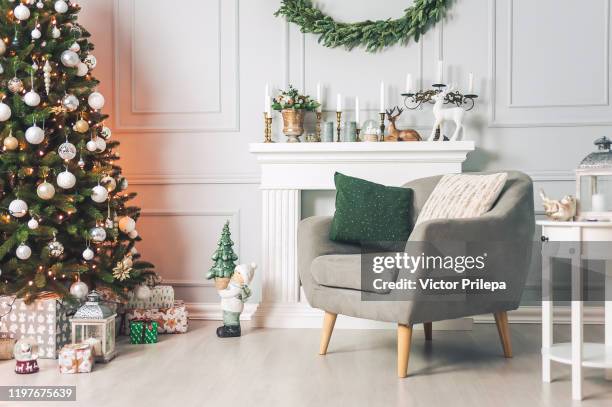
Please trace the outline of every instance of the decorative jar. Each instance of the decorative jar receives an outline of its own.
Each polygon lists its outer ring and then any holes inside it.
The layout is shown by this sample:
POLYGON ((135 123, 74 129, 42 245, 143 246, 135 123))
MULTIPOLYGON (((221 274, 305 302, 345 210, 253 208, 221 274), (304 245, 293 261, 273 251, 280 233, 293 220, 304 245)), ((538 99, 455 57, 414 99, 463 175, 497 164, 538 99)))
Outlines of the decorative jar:
POLYGON ((305 109, 283 109, 281 112, 283 119, 283 132, 288 138, 287 142, 300 142, 299 138, 304 132, 304 125, 305 109))

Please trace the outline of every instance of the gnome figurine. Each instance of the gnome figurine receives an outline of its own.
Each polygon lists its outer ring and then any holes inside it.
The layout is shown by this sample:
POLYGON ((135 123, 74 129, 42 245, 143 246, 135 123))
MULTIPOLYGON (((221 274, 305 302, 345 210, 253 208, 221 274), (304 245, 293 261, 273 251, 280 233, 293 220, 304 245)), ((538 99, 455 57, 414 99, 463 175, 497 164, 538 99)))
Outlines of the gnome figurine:
POLYGON ((240 316, 244 308, 244 304, 251 295, 251 291, 249 285, 252 281, 255 270, 258 266, 254 263, 249 264, 241 264, 237 265, 226 289, 218 290, 221 300, 221 306, 223 314, 223 326, 219 327, 216 332, 218 337, 223 338, 241 336, 240 316))

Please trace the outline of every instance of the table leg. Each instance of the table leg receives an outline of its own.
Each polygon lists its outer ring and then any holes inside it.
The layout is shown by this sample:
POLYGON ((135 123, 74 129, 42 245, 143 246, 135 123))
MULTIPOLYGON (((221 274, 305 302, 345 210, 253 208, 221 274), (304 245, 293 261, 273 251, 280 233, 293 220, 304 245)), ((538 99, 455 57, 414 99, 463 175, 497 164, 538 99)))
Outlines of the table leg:
POLYGON ((553 343, 553 312, 552 289, 552 279, 551 258, 543 254, 542 259, 542 378, 543 382, 551 382, 551 361, 549 355, 550 349, 553 343))
POLYGON ((571 327, 572 371, 572 396, 573 400, 582 400, 582 386, 583 376, 582 367, 583 345, 583 330, 582 319, 583 313, 582 290, 582 277, 580 261, 580 257, 578 253, 571 260, 572 283, 571 314, 571 327))
MULTIPOLYGON (((612 354, 612 261, 608 260, 605 263, 605 292, 604 296, 605 302, 605 336, 606 354, 612 354)), ((606 369, 605 376, 607 380, 612 380, 612 369, 606 369)))

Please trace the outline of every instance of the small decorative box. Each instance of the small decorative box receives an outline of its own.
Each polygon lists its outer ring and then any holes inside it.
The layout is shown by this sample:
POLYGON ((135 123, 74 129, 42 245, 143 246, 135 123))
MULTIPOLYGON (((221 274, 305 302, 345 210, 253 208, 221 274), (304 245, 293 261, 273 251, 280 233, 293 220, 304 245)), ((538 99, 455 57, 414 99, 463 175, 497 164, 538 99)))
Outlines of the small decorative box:
POLYGON ((158 342, 158 325, 156 321, 146 320, 130 320, 130 344, 152 344, 158 342))
POLYGON ((60 373, 70 374, 81 373, 89 373, 92 371, 94 363, 94 351, 91 345, 86 343, 82 343, 78 344, 65 345, 60 351, 58 360, 60 373))
POLYGON ((136 320, 152 320, 157 322, 158 326, 158 333, 165 334, 184 333, 188 331, 188 315, 184 301, 175 301, 173 307, 156 309, 136 309, 128 311, 127 316, 127 321, 136 320))

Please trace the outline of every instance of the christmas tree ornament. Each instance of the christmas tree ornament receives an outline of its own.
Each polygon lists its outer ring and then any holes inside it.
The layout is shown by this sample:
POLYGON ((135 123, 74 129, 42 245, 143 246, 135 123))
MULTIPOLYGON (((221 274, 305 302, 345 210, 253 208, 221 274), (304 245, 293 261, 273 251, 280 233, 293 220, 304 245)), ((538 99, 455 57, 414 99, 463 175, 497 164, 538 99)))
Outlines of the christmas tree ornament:
POLYGON ((74 52, 78 53, 80 50, 81 49, 79 44, 76 42, 74 42, 70 47, 69 49, 74 52))
POLYGON ((100 131, 100 135, 106 140, 108 140, 111 138, 112 134, 112 133, 111 129, 105 126, 104 125, 100 131))
POLYGON ((34 39, 40 39, 42 35, 41 31, 37 27, 31 31, 31 38, 34 39))
POLYGON ((33 90, 31 90, 25 94, 23 99, 25 104, 32 107, 35 107, 39 105, 41 100, 39 94, 33 90))
POLYGON ((62 63, 64 66, 72 68, 77 66, 80 61, 79 57, 77 53, 71 50, 66 50, 62 52, 60 59, 62 63))
POLYGON ((82 28, 76 23, 74 24, 72 24, 72 26, 70 28, 71 33, 75 34, 76 36, 80 38, 82 35, 82 28))
POLYGON ((11 42, 11 46, 15 48, 17 48, 21 47, 21 36, 20 31, 18 31, 16 30, 11 42))
POLYGON ((18 139, 10 134, 10 135, 6 137, 3 141, 3 145, 5 149, 9 151, 16 150, 18 147, 18 139))
POLYGON ((17 218, 20 218, 26 215, 28 211, 28 206, 26 202, 20 199, 16 199, 12 201, 11 201, 9 205, 9 213, 13 216, 17 218))
POLYGON ((52 33, 52 38, 57 39, 61 36, 61 31, 56 27, 58 26, 54 26, 51 33, 52 33))
POLYGON ((77 65, 77 76, 82 77, 86 76, 89 70, 88 66, 85 63, 81 62, 77 65))
POLYGON ((105 103, 105 99, 103 95, 98 92, 94 92, 89 95, 88 99, 88 103, 91 108, 95 110, 98 110, 103 108, 105 103))
POLYGON ((63 0, 57 0, 54 5, 54 8, 56 12, 62 14, 67 12, 68 10, 68 4, 63 0))
POLYGON ((100 152, 103 152, 106 148, 106 143, 104 139, 100 137, 98 137, 95 139, 96 147, 100 152))
POLYGON ((111 192, 115 190, 117 185, 116 180, 112 177, 107 175, 102 178, 100 182, 109 192, 111 192))
POLYGON ((24 86, 22 80, 16 77, 13 77, 13 78, 9 80, 7 85, 9 90, 13 93, 19 93, 23 91, 24 90, 24 86))
POLYGON ((90 234, 91 240, 98 243, 103 242, 106 238, 107 235, 105 229, 101 227, 97 226, 90 230, 90 234))
POLYGON ((51 77, 52 68, 48 60, 47 60, 43 68, 43 73, 45 88, 47 95, 50 93, 51 77))
POLYGON ((88 247, 83 251, 82 256, 84 260, 89 261, 93 259, 94 257, 94 251, 90 248, 88 247))
POLYGON ((67 141, 66 142, 60 145, 58 149, 58 153, 60 157, 61 158, 66 161, 72 160, 76 155, 77 151, 75 145, 67 141))
POLYGON ((79 280, 79 281, 74 282, 70 287, 70 294, 79 300, 84 300, 89 292, 89 287, 83 282, 79 280))
POLYGON ((133 263, 132 260, 131 255, 126 255, 122 261, 116 263, 116 266, 113 270, 113 276, 120 281, 124 281, 130 277, 130 273, 132 270, 133 263))
POLYGON ((131 239, 136 239, 138 236, 138 231, 136 230, 132 230, 132 231, 128 233, 128 237, 131 239))
POLYGON ((89 129, 90 128, 89 123, 85 120, 81 118, 81 119, 78 120, 73 127, 74 130, 80 133, 86 133, 89 129))
POLYGON ((85 165, 85 162, 81 155, 81 158, 80 156, 79 160, 77 164, 81 169, 84 169, 85 165))
POLYGON ((27 141, 31 144, 36 145, 40 144, 44 139, 44 130, 36 125, 35 123, 34 125, 28 128, 25 133, 25 137, 27 141))
POLYGON ((6 50, 6 45, 4 41, 2 40, 0 40, 0 56, 5 54, 6 50))
POLYGON ((42 0, 38 0, 37 4, 36 2, 36 7, 40 9, 44 8, 44 2, 43 4, 42 0))
MULTIPOLYGON (((0 74, 4 73, 4 69, 2 65, 0 63, 0 74)), ((2 43, 4 42, 0 40, 0 43, 2 43)))
POLYGON ((93 140, 89 140, 86 144, 86 149, 91 152, 95 152, 97 149, 97 145, 95 141, 93 140))
POLYGON ((24 243, 22 243, 17 247, 16 252, 16 257, 22 260, 26 260, 30 258, 32 253, 31 248, 24 243))
POLYGON ((79 102, 78 98, 74 95, 70 94, 66 94, 62 100, 63 105, 67 110, 71 112, 76 110, 79 106, 79 102))
POLYGON ((115 226, 115 222, 109 217, 108 216, 104 223, 105 227, 108 229, 113 229, 115 226))
POLYGON ((97 59, 94 55, 90 54, 88 54, 85 59, 84 61, 90 70, 93 70, 97 65, 97 59))
POLYGON ((119 221, 119 228, 122 232, 127 234, 134 230, 135 230, 136 224, 135 220, 128 216, 123 216, 119 221))
POLYGON ((128 189, 129 184, 127 178, 123 177, 122 176, 119 185, 121 191, 124 191, 128 189))
POLYGON ((108 197, 108 191, 103 186, 99 185, 96 186, 92 188, 91 198, 94 202, 99 203, 105 202, 108 197))
POLYGON ((14 9, 13 13, 15 17, 16 18, 21 21, 27 20, 30 16, 30 11, 28 7, 22 4, 20 4, 14 9))
MULTIPOLYGON (((10 107, 6 104, 2 102, 0 102, 0 121, 3 122, 7 120, 11 117, 12 113, 10 107)), ((0 42, 2 42, 1 39, 0 42)))
POLYGON ((58 174, 57 179, 57 183, 60 188, 65 189, 69 189, 75 186, 76 182, 76 178, 75 175, 68 171, 66 167, 65 171, 58 174))
POLYGON ((231 234, 228 221, 224 224, 218 246, 211 258, 213 260, 214 264, 208 272, 206 276, 207 279, 215 279, 215 285, 218 291, 227 288, 229 283, 229 279, 232 275, 236 266, 235 261, 239 259, 233 250, 234 243, 231 239, 231 234))
POLYGON ((134 294, 137 299, 143 301, 149 299, 151 295, 151 291, 149 287, 146 285, 138 285, 134 290, 134 294))
POLYGON ((51 257, 58 258, 64 253, 64 248, 63 244, 58 241, 54 234, 54 239, 49 244, 48 242, 47 248, 51 257))
POLYGON ((27 223, 28 228, 32 230, 36 230, 38 228, 39 224, 39 223, 36 219, 32 218, 27 223))
POLYGON ((44 200, 49 200, 53 198, 55 194, 55 190, 54 186, 46 181, 43 181, 42 183, 38 185, 37 189, 37 193, 38 197, 44 200))

